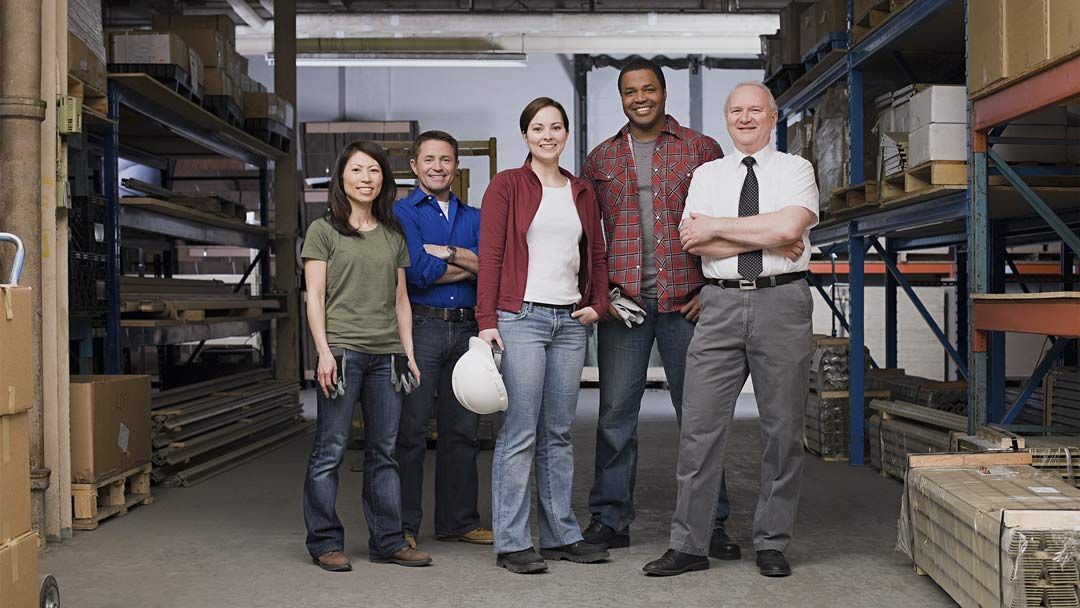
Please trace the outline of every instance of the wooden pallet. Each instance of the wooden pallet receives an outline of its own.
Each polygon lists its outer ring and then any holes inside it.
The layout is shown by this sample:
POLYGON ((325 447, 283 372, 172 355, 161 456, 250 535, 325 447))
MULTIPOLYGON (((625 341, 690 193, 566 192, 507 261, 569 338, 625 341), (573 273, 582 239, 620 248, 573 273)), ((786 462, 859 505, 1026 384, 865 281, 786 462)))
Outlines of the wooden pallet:
POLYGON ((830 205, 829 210, 831 215, 852 213, 863 208, 878 206, 880 196, 878 183, 866 181, 854 186, 834 190, 830 196, 830 205))
POLYGON ((764 84, 771 90, 775 97, 778 97, 793 86, 805 72, 802 63, 786 64, 781 66, 772 74, 765 79, 764 84))
POLYGON ((856 43, 864 38, 894 15, 898 11, 906 6, 911 0, 881 0, 869 8, 864 14, 856 16, 852 30, 852 44, 856 43))
POLYGON ((106 117, 108 113, 107 94, 95 88, 69 73, 68 78, 68 95, 81 99, 83 108, 106 117))
POLYGON ((91 484, 73 483, 71 487, 74 511, 72 527, 76 530, 94 530, 99 526, 100 522, 111 517, 125 516, 130 508, 137 505, 150 504, 154 501, 150 489, 151 464, 147 463, 91 484))
POLYGON ((833 51, 837 50, 844 51, 848 46, 848 38, 846 33, 842 32, 833 32, 825 35, 812 49, 802 56, 801 60, 804 70, 808 72, 811 70, 833 51))
POLYGON ((889 204, 892 200, 927 191, 939 186, 967 186, 967 164, 963 161, 929 161, 900 173, 885 177, 880 183, 880 198, 884 204, 889 204))
POLYGON ((283 124, 273 120, 265 118, 246 118, 244 127, 247 132, 274 147, 283 151, 287 152, 291 149, 292 133, 292 129, 283 124))

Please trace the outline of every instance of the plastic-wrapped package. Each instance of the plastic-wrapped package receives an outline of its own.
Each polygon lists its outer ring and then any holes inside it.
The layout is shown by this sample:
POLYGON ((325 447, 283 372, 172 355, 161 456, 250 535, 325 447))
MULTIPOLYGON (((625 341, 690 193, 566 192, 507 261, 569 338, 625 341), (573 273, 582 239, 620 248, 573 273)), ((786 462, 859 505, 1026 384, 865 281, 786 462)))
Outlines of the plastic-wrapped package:
POLYGON ((912 460, 906 475, 904 494, 898 528, 898 549, 913 559, 915 565, 932 577, 960 606, 1017 608, 1077 606, 1080 602, 1080 491, 1023 463, 1031 457, 1022 451, 965 455, 932 455, 912 460))
POLYGON ((827 211, 831 192, 835 189, 847 186, 848 174, 848 95, 846 83, 841 83, 828 88, 818 105, 814 117, 813 132, 814 136, 813 159, 819 191, 822 211, 827 211))
POLYGON ((88 50, 100 60, 102 64, 106 63, 105 45, 103 33, 101 5, 100 0, 68 0, 68 31, 85 44, 88 50))

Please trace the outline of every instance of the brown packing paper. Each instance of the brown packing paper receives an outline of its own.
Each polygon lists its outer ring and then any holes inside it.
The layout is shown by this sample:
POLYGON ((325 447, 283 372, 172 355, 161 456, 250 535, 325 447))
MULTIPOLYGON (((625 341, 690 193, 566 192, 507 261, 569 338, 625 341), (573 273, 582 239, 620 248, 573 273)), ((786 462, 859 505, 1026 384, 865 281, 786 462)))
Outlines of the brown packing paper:
POLYGON ((14 287, 0 284, 0 357, 0 415, 17 413, 31 408, 33 399, 32 389, 33 369, 30 354, 32 339, 32 293, 30 287, 14 287))

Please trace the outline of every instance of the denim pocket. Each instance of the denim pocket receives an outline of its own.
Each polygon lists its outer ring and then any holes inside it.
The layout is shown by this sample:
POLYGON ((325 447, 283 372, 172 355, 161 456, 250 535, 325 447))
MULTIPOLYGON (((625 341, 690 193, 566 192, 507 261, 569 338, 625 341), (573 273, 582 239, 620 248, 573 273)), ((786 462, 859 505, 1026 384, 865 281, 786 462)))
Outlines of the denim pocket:
POLYGON ((527 315, 528 309, 523 305, 521 309, 517 312, 510 312, 499 309, 497 312, 497 320, 501 322, 509 322, 521 320, 527 315))

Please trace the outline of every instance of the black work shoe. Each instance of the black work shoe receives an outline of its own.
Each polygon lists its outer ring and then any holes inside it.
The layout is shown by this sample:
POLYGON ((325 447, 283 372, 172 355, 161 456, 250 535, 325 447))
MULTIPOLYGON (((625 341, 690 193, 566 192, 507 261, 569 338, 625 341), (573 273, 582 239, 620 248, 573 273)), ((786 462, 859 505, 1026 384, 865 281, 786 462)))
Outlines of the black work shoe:
POLYGON ((670 548, 658 559, 648 563, 643 567, 643 571, 650 575, 661 576, 674 576, 688 572, 705 570, 709 569, 710 565, 707 557, 688 554, 670 548))
POLYGON ((541 549, 540 553, 543 558, 555 560, 565 560, 573 562, 586 564, 599 562, 609 558, 609 553, 603 545, 587 543, 583 540, 571 544, 553 548, 541 549))
POLYGON ((620 533, 616 531, 611 527, 598 521, 593 520, 590 524, 583 532, 583 537, 586 543, 597 545, 602 545, 608 549, 629 547, 630 542, 630 538, 628 533, 620 533))
POLYGON ((781 551, 775 550, 762 550, 757 552, 756 564, 759 568, 760 575, 771 577, 785 577, 791 575, 791 569, 789 564, 781 551))
POLYGON ((539 573, 547 570, 547 565, 544 559, 536 553, 534 549, 530 547, 529 549, 503 554, 497 556, 497 565, 504 568, 513 573, 525 574, 530 573, 539 573))
POLYGON ((709 557, 721 560, 737 560, 741 559, 741 550, 738 544, 736 543, 728 536, 724 527, 715 527, 712 533, 709 551, 709 557))

